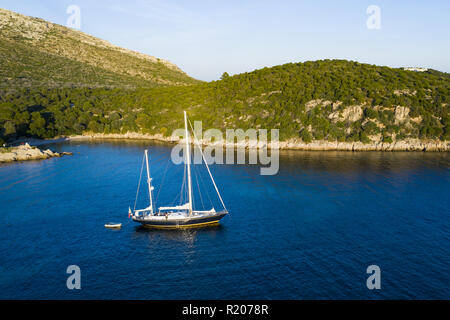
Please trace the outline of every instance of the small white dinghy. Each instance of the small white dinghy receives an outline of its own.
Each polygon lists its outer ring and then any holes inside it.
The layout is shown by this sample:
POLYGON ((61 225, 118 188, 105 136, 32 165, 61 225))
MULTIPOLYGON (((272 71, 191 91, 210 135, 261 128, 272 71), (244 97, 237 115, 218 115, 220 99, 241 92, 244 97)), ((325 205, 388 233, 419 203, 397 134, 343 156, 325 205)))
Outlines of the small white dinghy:
POLYGON ((120 223, 115 223, 111 222, 106 224, 105 223, 105 228, 116 229, 117 229, 121 228, 122 224, 120 223))

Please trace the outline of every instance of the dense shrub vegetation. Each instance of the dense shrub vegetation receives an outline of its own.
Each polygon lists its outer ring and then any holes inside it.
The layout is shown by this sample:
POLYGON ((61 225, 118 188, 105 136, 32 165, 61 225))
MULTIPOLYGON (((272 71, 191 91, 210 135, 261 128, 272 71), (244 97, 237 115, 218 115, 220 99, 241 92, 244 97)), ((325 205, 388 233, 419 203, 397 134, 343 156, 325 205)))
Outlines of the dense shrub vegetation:
POLYGON ((108 87, 104 82, 104 88, 88 87, 76 87, 58 88, 33 86, 3 93, 0 98, 0 117, 1 139, 11 140, 19 136, 28 136, 48 138, 60 135, 80 134, 87 131, 102 133, 117 133, 134 132, 171 134, 172 130, 183 126, 181 110, 188 110, 192 120, 203 120, 203 128, 280 128, 280 139, 299 138, 306 142, 314 140, 371 142, 375 135, 385 142, 411 138, 450 140, 450 124, 448 110, 450 95, 450 78, 448 74, 432 70, 425 72, 415 72, 376 66, 341 60, 325 60, 282 65, 233 76, 224 75, 220 81, 182 86, 156 87, 147 86, 136 89, 108 87), (406 108, 407 112, 400 118, 399 106, 406 108))
POLYGON ((435 71, 417 72, 339 60, 330 60, 300 63, 292 63, 233 76, 225 72, 219 81, 205 83, 191 78, 170 62, 117 47, 87 34, 39 19, 0 9, 0 142, 11 141, 19 137, 32 137, 47 138, 63 135, 80 134, 87 131, 99 133, 118 133, 135 132, 170 135, 173 129, 182 127, 182 110, 188 110, 192 120, 203 120, 203 129, 212 128, 279 128, 281 139, 298 138, 306 142, 317 140, 339 141, 388 142, 410 138, 450 140, 449 111, 450 74, 435 71))

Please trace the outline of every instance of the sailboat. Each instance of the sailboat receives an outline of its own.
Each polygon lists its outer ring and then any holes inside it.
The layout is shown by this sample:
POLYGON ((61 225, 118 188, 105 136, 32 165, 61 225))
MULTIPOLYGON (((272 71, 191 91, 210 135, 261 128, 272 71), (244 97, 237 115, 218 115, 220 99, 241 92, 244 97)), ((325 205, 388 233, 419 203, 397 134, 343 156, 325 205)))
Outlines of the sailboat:
POLYGON ((213 185, 223 207, 223 209, 217 212, 213 206, 211 210, 196 210, 193 205, 192 183, 191 178, 190 139, 186 111, 184 111, 185 137, 185 150, 184 154, 187 171, 187 202, 176 206, 160 206, 157 211, 153 202, 153 197, 152 192, 154 189, 150 175, 150 171, 148 159, 148 150, 145 150, 145 157, 149 198, 149 206, 143 209, 135 210, 129 209, 129 216, 134 221, 141 224, 145 227, 154 228, 166 228, 170 229, 194 227, 198 227, 215 224, 218 224, 220 220, 228 214, 227 210, 215 182, 203 153, 200 145, 193 132, 195 141, 200 151, 213 185))

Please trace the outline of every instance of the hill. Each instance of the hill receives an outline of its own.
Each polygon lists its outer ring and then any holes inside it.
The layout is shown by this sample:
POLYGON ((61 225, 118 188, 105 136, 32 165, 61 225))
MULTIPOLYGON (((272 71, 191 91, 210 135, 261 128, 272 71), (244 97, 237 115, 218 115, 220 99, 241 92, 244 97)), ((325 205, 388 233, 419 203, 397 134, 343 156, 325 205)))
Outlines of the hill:
MULTIPOLYGON (((2 78, 4 65, 9 78, 0 100, 0 139, 11 140, 20 136, 47 138, 56 136, 82 134, 87 132, 113 134, 135 133, 170 135, 173 129, 183 126, 181 111, 188 109, 191 119, 203 121, 203 128, 255 128, 280 129, 280 139, 285 141, 294 139, 308 144, 314 141, 339 142, 356 142, 365 144, 394 143, 411 139, 426 141, 450 141, 449 105, 450 101, 450 75, 434 70, 419 72, 342 60, 328 60, 293 63, 253 71, 230 77, 225 73, 221 80, 207 83, 195 81, 168 63, 153 61, 119 48, 114 49, 97 38, 93 44, 82 37, 90 37, 68 29, 66 33, 56 32, 63 42, 70 44, 74 37, 80 37, 80 43, 57 56, 54 47, 39 51, 39 43, 52 43, 43 39, 35 44, 28 44, 29 39, 28 27, 20 31, 10 31, 6 37, 2 30, 1 42, 16 44, 1 46, 0 54, 10 57, 7 63, 2 60, 2 78), (101 64, 107 54, 130 62, 101 64), (139 73, 133 64, 139 61, 149 67, 149 75, 139 73), (158 65, 164 72, 153 74, 158 65), (87 74, 91 75, 86 80, 82 77, 87 74)), ((39 26, 44 25, 45 21, 30 19, 39 26)), ((58 30, 64 27, 51 25, 58 30)))
POLYGON ((175 116, 188 106, 192 117, 202 119, 205 127, 224 128, 228 127, 247 128, 279 128, 282 140, 300 137, 305 141, 317 140, 340 141, 388 141, 409 138, 437 139, 448 140, 450 131, 448 114, 450 75, 432 70, 425 72, 414 72, 340 60, 325 60, 302 63, 292 63, 229 77, 222 80, 193 87, 152 89, 144 92, 138 91, 130 96, 148 112, 148 122, 141 126, 142 131, 153 127, 152 117, 158 123, 167 124, 169 131, 180 124, 175 116))
POLYGON ((175 65, 167 61, 121 48, 87 34, 36 18, 29 17, 6 10, 0 8, 0 63, 1 77, 0 92, 12 92, 16 89, 27 87, 32 88, 91 87, 113 87, 128 88, 191 84, 199 82, 188 76, 175 65))

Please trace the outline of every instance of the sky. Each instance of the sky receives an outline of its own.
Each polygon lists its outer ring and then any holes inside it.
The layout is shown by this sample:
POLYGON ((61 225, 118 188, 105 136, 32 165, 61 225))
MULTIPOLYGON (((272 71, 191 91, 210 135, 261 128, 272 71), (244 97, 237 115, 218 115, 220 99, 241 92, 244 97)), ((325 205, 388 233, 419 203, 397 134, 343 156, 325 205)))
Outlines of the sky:
POLYGON ((219 79, 224 71, 231 75, 286 63, 325 59, 344 59, 367 63, 396 67, 410 66, 431 68, 450 73, 450 1, 446 0, 294 0, 277 1, 255 0, 47 0, 0 0, 0 7, 6 9, 65 25, 70 15, 66 10, 71 4, 80 7, 81 31, 106 40, 116 45, 171 61, 192 77, 207 81, 219 79), (378 6, 379 16, 373 9, 368 11, 369 6, 378 6))

